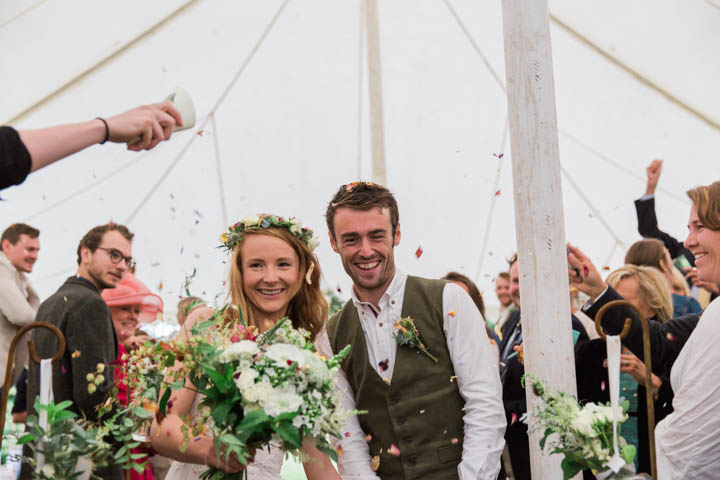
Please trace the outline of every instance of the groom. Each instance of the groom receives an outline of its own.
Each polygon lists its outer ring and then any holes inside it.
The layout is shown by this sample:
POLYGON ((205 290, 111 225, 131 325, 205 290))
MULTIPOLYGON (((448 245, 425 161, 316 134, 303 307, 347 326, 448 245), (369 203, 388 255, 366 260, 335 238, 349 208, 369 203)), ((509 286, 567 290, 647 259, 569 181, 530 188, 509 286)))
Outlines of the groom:
POLYGON ((340 473, 346 478, 378 478, 367 471, 367 461, 382 479, 484 480, 496 479, 500 466, 500 456, 504 445, 505 419, 497 365, 485 332, 485 323, 470 297, 458 286, 444 281, 408 276, 394 267, 394 250, 401 238, 397 203, 390 190, 367 181, 341 186, 327 208, 326 217, 332 249, 340 255, 345 270, 353 281, 352 299, 329 321, 328 331, 333 350, 338 351, 348 344, 352 345, 351 354, 342 362, 342 368, 354 393, 348 406, 369 412, 358 417, 363 433, 349 427, 342 442, 344 453, 339 460, 340 473), (411 317, 426 351, 396 343, 397 328, 394 323, 402 317, 411 317), (426 352, 437 358, 437 363, 426 352))

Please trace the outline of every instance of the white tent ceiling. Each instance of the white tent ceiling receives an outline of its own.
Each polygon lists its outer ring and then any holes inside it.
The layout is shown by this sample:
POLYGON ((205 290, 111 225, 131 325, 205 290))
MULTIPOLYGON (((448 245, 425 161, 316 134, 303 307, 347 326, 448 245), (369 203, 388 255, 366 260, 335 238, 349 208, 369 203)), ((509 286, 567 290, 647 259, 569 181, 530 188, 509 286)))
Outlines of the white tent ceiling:
MULTIPOLYGON (((171 311, 185 276, 198 268, 191 292, 213 298, 226 274, 225 256, 213 247, 226 224, 259 210, 297 216, 317 231, 323 243, 318 252, 328 286, 348 292, 349 283, 329 245, 322 213, 338 185, 370 175, 369 118, 362 1, 296 0, 117 2, 43 0, 32 3, 6 0, 0 7, 0 89, 0 120, 24 129, 112 114, 138 104, 159 100, 180 84, 194 97, 202 132, 185 132, 147 154, 134 155, 117 145, 94 147, 32 175, 23 185, 4 191, 0 209, 1 227, 20 220, 41 228, 42 253, 31 278, 43 295, 50 294, 73 268, 76 243, 88 228, 111 219, 128 224, 136 233, 134 255, 139 261, 138 276, 154 289, 163 283, 162 293, 171 311)), ((709 1, 607 1, 551 0, 553 48, 567 236, 603 265, 620 265, 626 245, 638 238, 632 201, 644 192, 644 168, 654 157, 667 159, 657 200, 661 227, 682 238, 688 209, 683 191, 718 178, 720 98, 715 91, 720 75, 716 51, 720 41, 720 10, 709 1)), ((491 282, 515 247, 510 152, 502 156, 506 100, 493 71, 504 84, 501 3, 466 0, 399 0, 379 2, 388 187, 399 197, 403 238, 395 257, 404 271, 437 277, 454 268, 476 278, 489 303, 495 302, 491 282), (425 253, 415 258, 418 245, 425 253)))

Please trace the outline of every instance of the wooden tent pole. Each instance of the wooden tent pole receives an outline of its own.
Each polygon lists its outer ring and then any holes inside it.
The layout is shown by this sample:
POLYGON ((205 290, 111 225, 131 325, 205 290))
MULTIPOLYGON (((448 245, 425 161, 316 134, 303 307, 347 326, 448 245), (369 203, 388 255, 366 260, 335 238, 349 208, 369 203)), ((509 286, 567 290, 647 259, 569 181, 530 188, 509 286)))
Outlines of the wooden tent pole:
POLYGON ((371 135, 372 169, 372 181, 387 186, 384 131, 383 97, 382 92, 382 73, 378 11, 378 5, 377 0, 366 0, 366 7, 365 11, 366 17, 368 75, 371 135))
MULTIPOLYGON (((571 328, 564 219, 555 106, 552 59, 547 0, 502 0, 508 110, 513 172, 514 198, 526 372, 545 380, 552 389, 576 394, 573 342, 571 328)), ((562 478, 561 457, 543 452, 539 445, 541 432, 530 433, 530 450, 532 477, 541 479, 562 478)), ((532 412, 541 406, 530 388, 526 390, 527 403, 532 423, 532 412)))

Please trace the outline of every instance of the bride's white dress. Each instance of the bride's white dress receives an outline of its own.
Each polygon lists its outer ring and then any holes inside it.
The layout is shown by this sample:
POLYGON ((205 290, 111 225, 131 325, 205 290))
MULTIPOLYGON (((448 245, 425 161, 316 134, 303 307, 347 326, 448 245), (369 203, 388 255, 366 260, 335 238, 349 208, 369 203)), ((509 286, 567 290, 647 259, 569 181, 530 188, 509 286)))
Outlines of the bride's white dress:
MULTIPOLYGON (((284 455, 278 444, 271 443, 269 447, 258 451, 256 453, 254 462, 249 465, 247 471, 249 480, 282 480, 281 472, 284 455)), ((166 480, 198 480, 200 475, 206 470, 207 465, 191 464, 174 461, 166 477, 166 480)), ((331 358, 333 356, 326 331, 323 329, 317 336, 315 340, 315 344, 319 352, 331 358)), ((201 395, 196 395, 191 410, 191 417, 196 419, 199 414, 197 409, 198 405, 202 399, 201 395)))

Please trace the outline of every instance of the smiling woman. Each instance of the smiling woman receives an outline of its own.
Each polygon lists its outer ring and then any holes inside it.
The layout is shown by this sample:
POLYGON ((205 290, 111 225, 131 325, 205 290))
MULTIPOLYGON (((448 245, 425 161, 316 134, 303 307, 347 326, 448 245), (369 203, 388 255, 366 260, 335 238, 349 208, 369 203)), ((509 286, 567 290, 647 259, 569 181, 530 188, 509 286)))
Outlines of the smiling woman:
MULTIPOLYGON (((720 465, 720 439, 717 434, 720 428, 720 385, 717 381, 720 376, 720 351, 716 346, 720 336, 720 301, 716 298, 703 313, 697 326, 680 353, 671 371, 671 385, 675 395, 673 402, 675 411, 656 427, 656 445, 659 479, 687 478, 716 478, 720 465)), ((699 279, 706 281, 720 283, 720 180, 708 186, 698 187, 687 192, 693 203, 689 221, 689 233, 685 245, 695 255, 699 279)))

